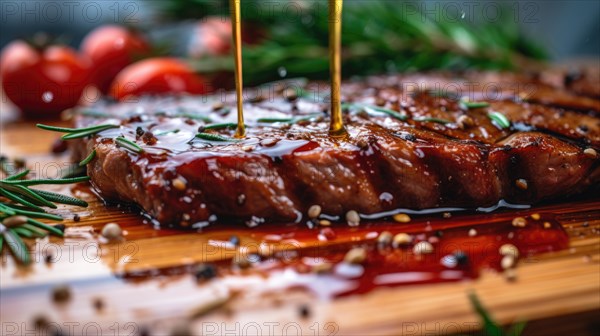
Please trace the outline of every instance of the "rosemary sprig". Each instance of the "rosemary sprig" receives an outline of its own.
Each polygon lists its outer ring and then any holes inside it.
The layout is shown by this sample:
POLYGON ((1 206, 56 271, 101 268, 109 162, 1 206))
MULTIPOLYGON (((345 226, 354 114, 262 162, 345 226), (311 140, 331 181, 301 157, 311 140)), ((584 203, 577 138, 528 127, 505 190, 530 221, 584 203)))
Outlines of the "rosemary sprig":
POLYGON ((39 221, 33 218, 61 221, 62 217, 52 214, 46 213, 42 206, 56 208, 56 203, 75 205, 85 207, 87 203, 76 198, 52 192, 29 188, 30 185, 76 183, 90 180, 87 176, 83 177, 60 179, 48 179, 20 180, 28 174, 28 169, 0 180, 0 194, 13 203, 0 201, 0 253, 4 245, 8 245, 9 249, 18 261, 25 265, 29 264, 31 260, 27 246, 21 238, 33 238, 44 237, 49 233, 60 237, 64 236, 62 230, 39 221))
POLYGON ((471 101, 465 98, 461 98, 459 102, 459 107, 464 110, 482 108, 488 107, 491 105, 487 102, 481 101, 471 101))
POLYGON ((0 230, 9 248, 15 257, 23 264, 28 265, 31 261, 28 248, 21 238, 20 238, 18 233, 12 228, 7 228, 3 225, 0 225, 0 230))
POLYGON ((493 123, 502 129, 510 128, 511 124, 511 123, 505 115, 499 112, 495 111, 492 111, 488 113, 488 117, 492 120, 493 123))
MULTIPOLYGON (((363 75, 409 70, 448 69, 497 69, 526 68, 535 59, 545 58, 544 52, 537 47, 535 42, 524 38, 513 15, 503 15, 501 20, 490 22, 474 19, 482 14, 478 11, 464 20, 458 20, 452 15, 440 12, 429 13, 417 3, 412 7, 414 11, 402 10, 401 5, 395 1, 374 0, 370 1, 349 1, 344 4, 342 42, 344 53, 342 68, 346 74, 363 75)), ((327 79, 329 72, 327 33, 327 4, 320 1, 301 1, 301 16, 310 20, 289 20, 289 15, 273 15, 273 10, 255 10, 259 2, 251 1, 247 5, 244 18, 261 28, 265 37, 262 43, 246 46, 243 54, 244 63, 254 65, 245 69, 244 78, 246 84, 256 84, 280 78, 279 69, 284 66, 288 77, 307 77, 311 79, 327 79)), ((171 16, 176 23, 183 18, 192 18, 196 20, 208 15, 229 15, 228 0, 172 0, 164 2, 162 13, 171 16)), ((193 66, 202 73, 210 72, 231 71, 234 63, 229 55, 192 60, 193 66)), ((514 13, 503 8, 501 13, 514 13)))
POLYGON ((382 113, 399 120, 404 121, 408 119, 408 116, 395 111, 377 106, 359 103, 343 103, 342 106, 343 109, 360 109, 364 111, 368 114, 371 115, 379 113, 382 113))
POLYGON ((213 124, 204 126, 203 129, 206 130, 211 130, 230 129, 236 129, 237 127, 237 123, 216 123, 218 124, 213 124))
POLYGON ((212 119, 206 116, 196 114, 188 113, 178 113, 173 115, 170 117, 177 118, 185 118, 202 121, 206 123, 212 123, 212 119))
POLYGON ((49 184, 58 184, 56 185, 65 184, 70 184, 74 183, 85 182, 89 180, 89 176, 82 176, 80 177, 65 178, 57 179, 44 179, 22 180, 17 181, 11 180, 0 180, 0 187, 3 183, 8 184, 12 184, 26 186, 36 185, 49 184))
POLYGON ((440 118, 432 117, 416 117, 418 118, 413 118, 413 120, 421 122, 430 122, 442 124, 446 124, 453 123, 449 120, 440 118))
POLYGON ((159 132, 153 135, 158 136, 162 136, 170 134, 175 134, 180 132, 179 128, 174 130, 170 130, 159 132))
POLYGON ((138 153, 138 154, 144 152, 143 148, 136 144, 136 143, 121 136, 114 139, 117 145, 133 152, 138 153))
POLYGON ((304 121, 307 121, 314 118, 321 116, 321 114, 312 114, 310 115, 293 117, 289 118, 261 118, 257 119, 257 122, 262 123, 282 123, 293 124, 304 121))
POLYGON ((105 130, 114 128, 118 128, 121 126, 110 124, 105 124, 93 126, 82 128, 71 128, 59 127, 41 124, 37 124, 36 126, 41 129, 59 132, 64 133, 68 133, 60 137, 64 140, 67 140, 81 138, 92 135, 96 134, 105 130))
POLYGON ((96 151, 94 148, 90 154, 79 163, 79 166, 84 166, 86 165, 94 159, 96 155, 96 151))
POLYGON ((231 138, 216 134, 206 133, 200 133, 196 134, 196 137, 201 139, 203 140, 219 142, 235 142, 239 141, 239 140, 231 138))
POLYGON ((517 336, 521 335, 526 325, 526 322, 522 321, 515 324, 510 328, 508 332, 505 332, 500 325, 500 324, 495 321, 479 300, 477 296, 474 292, 470 292, 468 296, 472 306, 475 311, 481 319, 484 325, 483 331, 485 335, 499 336, 517 336))

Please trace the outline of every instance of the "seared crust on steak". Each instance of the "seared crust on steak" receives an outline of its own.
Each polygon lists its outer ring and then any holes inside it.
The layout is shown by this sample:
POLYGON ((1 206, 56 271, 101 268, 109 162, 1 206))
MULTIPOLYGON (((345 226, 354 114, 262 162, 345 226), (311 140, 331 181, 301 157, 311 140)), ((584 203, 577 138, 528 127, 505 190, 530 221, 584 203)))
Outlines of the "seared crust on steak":
POLYGON ((329 88, 317 83, 303 84, 303 97, 290 97, 282 82, 261 90, 260 96, 245 107, 249 135, 242 141, 213 141, 194 137, 199 131, 232 139, 233 129, 203 130, 207 125, 235 121, 235 102, 232 96, 146 98, 131 103, 99 103, 91 108, 81 109, 76 121, 78 127, 104 123, 118 123, 122 126, 75 143, 75 157, 82 158, 94 148, 98 154, 87 166, 93 185, 104 199, 135 203, 164 225, 188 225, 226 218, 283 221, 298 221, 312 204, 319 204, 326 214, 339 216, 350 210, 371 214, 402 208, 419 209, 442 207, 488 207, 503 199, 509 202, 529 204, 580 193, 589 188, 597 188, 600 181, 600 157, 592 153, 600 151, 600 103, 595 95, 598 88, 580 79, 560 85, 532 75, 469 72, 464 74, 439 74, 373 77, 345 83, 342 96, 347 105, 344 117, 350 136, 345 139, 332 139, 328 135, 327 103, 322 96, 329 88), (112 139, 122 135, 140 145, 145 150, 138 154, 118 146, 112 139), (503 128, 487 116, 491 112, 500 112, 511 122, 511 127, 503 128), (462 96, 468 96, 470 101, 486 101, 490 106, 466 109, 462 96), (261 118, 295 118, 291 120, 265 120, 261 118), (396 111, 395 117, 384 112, 396 111), (489 92, 492 83, 497 88, 489 92))

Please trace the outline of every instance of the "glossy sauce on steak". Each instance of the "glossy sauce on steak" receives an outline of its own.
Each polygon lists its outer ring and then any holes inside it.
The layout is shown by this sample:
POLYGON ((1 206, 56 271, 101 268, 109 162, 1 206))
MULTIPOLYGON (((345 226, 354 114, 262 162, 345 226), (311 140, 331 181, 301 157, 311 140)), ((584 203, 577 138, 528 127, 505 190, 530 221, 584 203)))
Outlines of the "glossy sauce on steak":
POLYGON ((352 209, 366 216, 409 209, 420 209, 456 207, 472 208, 492 206, 500 201, 529 204, 575 194, 599 186, 600 103, 594 95, 597 91, 592 82, 580 84, 579 91, 570 89, 575 83, 557 83, 531 75, 468 72, 463 74, 423 74, 372 77, 344 83, 341 96, 345 104, 344 122, 349 133, 345 140, 328 137, 327 87, 318 83, 282 82, 255 89, 245 107, 247 138, 241 141, 233 139, 235 128, 214 125, 236 122, 235 100, 231 94, 200 97, 145 98, 132 103, 101 103, 79 111, 75 125, 81 127, 104 123, 121 124, 120 128, 107 130, 76 144, 76 157, 83 158, 94 148, 98 154, 87 166, 94 187, 104 199, 136 203, 163 225, 202 226, 218 219, 243 220, 252 225, 265 221, 301 221, 312 204, 321 205, 324 214, 339 217, 352 209), (136 153, 117 145, 113 139, 121 135, 143 147, 143 152, 136 153), (510 127, 505 127, 488 116, 496 111, 510 121, 510 127), (483 107, 467 108, 464 102, 484 102, 483 107))

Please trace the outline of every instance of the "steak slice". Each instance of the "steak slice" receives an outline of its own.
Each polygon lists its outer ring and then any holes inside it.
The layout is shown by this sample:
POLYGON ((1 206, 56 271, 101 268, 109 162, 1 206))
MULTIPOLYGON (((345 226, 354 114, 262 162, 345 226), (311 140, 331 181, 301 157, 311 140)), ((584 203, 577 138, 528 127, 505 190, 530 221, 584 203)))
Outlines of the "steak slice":
MULTIPOLYGON (((600 118, 595 114, 582 111, 580 103, 546 104, 544 99, 526 102, 514 95, 498 95, 482 108, 465 108, 454 95, 441 96, 431 91, 432 83, 450 83, 455 73, 406 76, 380 76, 347 83, 343 90, 343 100, 348 103, 344 117, 349 137, 342 140, 328 137, 327 105, 320 95, 328 89, 319 83, 302 84, 304 95, 299 96, 281 88, 295 83, 275 83, 269 90, 255 91, 254 102, 246 104, 247 138, 240 141, 233 139, 234 129, 225 125, 215 128, 215 124, 235 122, 235 101, 231 93, 219 96, 144 98, 137 102, 113 103, 101 102, 90 108, 81 108, 74 123, 79 127, 105 123, 120 124, 120 128, 107 130, 75 144, 75 159, 82 159, 94 148, 98 155, 86 166, 94 187, 105 200, 135 203, 163 225, 202 226, 218 219, 246 220, 253 224, 263 221, 300 221, 311 205, 319 204, 326 215, 339 216, 351 210, 370 215, 403 208, 422 209, 441 207, 489 207, 502 200, 529 204, 576 194, 600 185, 600 118), (119 146, 113 139, 121 135, 141 146, 144 152, 138 153, 119 146), (513 124, 505 129, 487 116, 493 111, 502 113, 513 124), (406 83, 427 83, 424 89, 407 89, 406 83)), ((557 92, 556 97, 578 97, 574 91, 541 83, 547 91, 557 92)), ((536 82, 509 74, 485 74, 481 77, 497 76, 498 82, 506 82, 514 77, 516 81, 536 82)), ((461 84, 476 75, 469 73, 455 81, 461 84)), ((587 96, 587 105, 596 106, 599 102, 587 96)))

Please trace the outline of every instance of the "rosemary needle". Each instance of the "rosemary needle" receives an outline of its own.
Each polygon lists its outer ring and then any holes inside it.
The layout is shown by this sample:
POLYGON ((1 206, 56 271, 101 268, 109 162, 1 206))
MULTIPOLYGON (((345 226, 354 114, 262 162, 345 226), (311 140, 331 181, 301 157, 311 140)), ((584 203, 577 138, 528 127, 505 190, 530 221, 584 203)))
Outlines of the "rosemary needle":
POLYGON ((86 165, 93 160, 96 155, 96 150, 94 149, 88 156, 79 163, 79 166, 84 166, 86 165))
POLYGON ((488 117, 498 126, 503 129, 508 128, 510 127, 511 123, 505 115, 499 112, 493 111, 492 111, 488 113, 488 117))
POLYGON ((238 140, 216 134, 206 133, 200 133, 196 134, 197 139, 198 138, 209 141, 224 142, 237 142, 238 140))
POLYGON ((134 152, 137 153, 141 153, 145 150, 138 145, 134 142, 123 137, 119 137, 115 138, 115 143, 119 146, 134 152))

